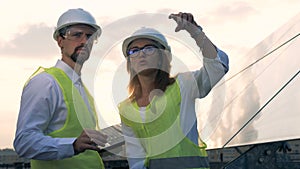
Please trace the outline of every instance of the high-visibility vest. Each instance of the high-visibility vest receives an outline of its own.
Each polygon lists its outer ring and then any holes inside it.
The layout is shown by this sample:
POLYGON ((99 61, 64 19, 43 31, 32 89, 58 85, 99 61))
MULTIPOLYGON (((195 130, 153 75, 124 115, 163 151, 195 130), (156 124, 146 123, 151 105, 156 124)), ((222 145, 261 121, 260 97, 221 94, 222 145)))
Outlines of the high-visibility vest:
MULTIPOLYGON (((56 138, 78 137, 83 130, 83 125, 85 129, 86 128, 91 128, 95 129, 98 125, 96 118, 94 103, 93 99, 86 89, 85 90, 88 96, 88 100, 90 104, 95 116, 91 117, 87 107, 85 103, 78 90, 76 89, 71 80, 62 70, 54 67, 50 68, 41 68, 41 66, 37 72, 45 72, 53 76, 59 85, 61 89, 68 112, 66 120, 64 126, 60 129, 56 130, 49 134, 49 136, 56 138), (85 119, 79 119, 80 117, 85 119), (81 106, 74 106, 79 105, 81 106)), ((31 160, 31 169, 104 169, 104 165, 102 160, 98 152, 90 150, 83 151, 84 152, 69 158, 67 158, 60 160, 31 160)))
POLYGON ((209 168, 208 157, 205 148, 207 147, 203 141, 201 147, 197 145, 184 135, 180 126, 180 106, 181 100, 180 89, 177 81, 175 83, 168 87, 162 96, 154 96, 150 103, 146 108, 145 118, 143 122, 141 117, 139 108, 136 102, 133 102, 127 99, 119 104, 120 115, 122 123, 130 127, 138 138, 146 153, 145 167, 153 168, 161 168, 159 169, 168 168, 176 169, 191 168, 209 168))

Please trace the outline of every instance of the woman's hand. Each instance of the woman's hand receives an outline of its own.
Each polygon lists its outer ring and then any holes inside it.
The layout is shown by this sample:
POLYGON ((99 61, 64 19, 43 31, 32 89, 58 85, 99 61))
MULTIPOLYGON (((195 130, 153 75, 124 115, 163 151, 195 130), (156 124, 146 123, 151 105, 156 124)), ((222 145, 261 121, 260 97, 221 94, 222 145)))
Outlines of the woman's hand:
POLYGON ((185 30, 191 34, 193 34, 198 31, 202 31, 202 27, 200 26, 195 22, 194 17, 191 13, 184 13, 180 12, 177 14, 171 14, 169 15, 169 19, 172 19, 176 21, 177 25, 176 29, 175 27, 175 32, 177 32, 181 30, 185 30))

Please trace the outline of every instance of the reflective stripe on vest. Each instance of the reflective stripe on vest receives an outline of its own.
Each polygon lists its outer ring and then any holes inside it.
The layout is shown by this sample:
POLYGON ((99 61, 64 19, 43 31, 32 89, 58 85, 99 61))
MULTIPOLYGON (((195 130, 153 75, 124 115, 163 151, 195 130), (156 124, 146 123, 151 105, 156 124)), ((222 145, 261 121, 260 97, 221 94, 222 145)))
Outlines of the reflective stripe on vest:
POLYGON ((209 162, 207 157, 192 156, 190 157, 177 157, 158 159, 151 159, 149 162, 149 169, 168 169, 172 168, 173 169, 198 168, 209 168, 209 162))
MULTIPOLYGON (((206 146, 203 142, 204 147, 200 147, 194 143, 183 134, 180 125, 180 110, 181 98, 179 85, 177 81, 168 87, 162 96, 156 96, 152 99, 150 104, 146 108, 146 114, 145 121, 142 121, 139 108, 136 102, 131 102, 128 100, 126 100, 119 105, 120 115, 122 122, 126 125, 132 128, 135 134, 139 139, 146 152, 146 156, 145 166, 149 166, 149 161, 156 159, 167 159, 175 157, 183 157, 186 159, 190 158, 204 160, 200 165, 193 168, 205 168, 209 166, 201 164, 206 164, 207 158, 207 154, 205 150, 206 146)), ((173 168, 173 166, 168 166, 169 168, 173 168)))
MULTIPOLYGON (((97 121, 95 117, 91 117, 87 107, 84 102, 83 98, 80 96, 79 91, 75 87, 72 82, 70 78, 61 70, 57 68, 48 68, 50 69, 43 68, 39 68, 38 72, 42 72, 44 71, 52 76, 57 82, 61 89, 68 112, 67 118, 65 123, 63 127, 49 134, 49 136, 56 137, 78 137, 81 133, 84 128, 94 128, 98 126, 97 121), (81 106, 75 106, 79 104, 81 106), (79 113, 83 113, 80 116, 79 113), (83 118, 85 119, 78 119, 83 118)), ((48 161, 42 160, 31 160, 31 169, 64 169, 68 168, 77 169, 104 169, 104 165, 100 156, 97 151, 87 150, 86 151, 70 158, 59 160, 52 160, 48 161)), ((94 102, 92 96, 86 91, 88 98, 89 102, 95 114, 94 102)))

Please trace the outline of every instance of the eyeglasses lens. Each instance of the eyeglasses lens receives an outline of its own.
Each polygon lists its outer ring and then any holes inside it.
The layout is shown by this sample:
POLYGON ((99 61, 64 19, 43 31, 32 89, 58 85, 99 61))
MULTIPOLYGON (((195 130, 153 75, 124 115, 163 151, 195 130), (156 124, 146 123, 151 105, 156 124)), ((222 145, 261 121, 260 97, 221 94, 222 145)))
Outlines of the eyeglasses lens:
POLYGON ((127 56, 133 57, 137 57, 139 54, 141 50, 145 55, 150 56, 148 55, 152 55, 159 49, 155 46, 151 46, 153 45, 149 46, 146 46, 142 48, 135 48, 129 49, 127 54, 129 55, 127 56))

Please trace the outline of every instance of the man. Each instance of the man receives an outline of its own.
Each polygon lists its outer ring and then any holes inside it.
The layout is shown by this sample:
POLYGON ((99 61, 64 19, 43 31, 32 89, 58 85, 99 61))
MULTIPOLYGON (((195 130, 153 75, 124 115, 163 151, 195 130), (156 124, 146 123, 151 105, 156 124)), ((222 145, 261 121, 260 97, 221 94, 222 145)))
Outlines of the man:
POLYGON ((81 69, 84 63, 89 57, 94 42, 101 33, 101 28, 97 25, 93 16, 88 12, 82 9, 70 9, 62 14, 58 20, 57 27, 53 35, 61 51, 62 59, 58 60, 55 66, 50 68, 39 68, 30 78, 24 87, 21 99, 21 103, 14 143, 14 147, 17 153, 22 157, 31 159, 31 169, 63 168, 82 169, 104 168, 103 162, 97 151, 100 150, 99 146, 104 146, 107 140, 107 136, 95 130, 98 126, 93 99, 87 90, 83 85, 81 79, 81 69))

